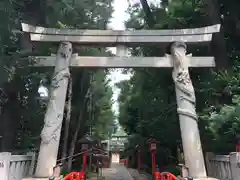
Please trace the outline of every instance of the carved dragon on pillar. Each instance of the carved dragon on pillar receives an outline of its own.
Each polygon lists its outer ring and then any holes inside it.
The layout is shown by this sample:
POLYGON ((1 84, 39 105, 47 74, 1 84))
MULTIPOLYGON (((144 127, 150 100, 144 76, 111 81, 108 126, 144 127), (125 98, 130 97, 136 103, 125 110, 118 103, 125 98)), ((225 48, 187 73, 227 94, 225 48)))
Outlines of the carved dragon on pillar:
MULTIPOLYGON (((48 115, 52 113, 52 111, 57 111, 56 106, 55 99, 57 98, 55 93, 56 93, 55 89, 59 88, 59 83, 65 79, 66 78, 70 78, 70 74, 68 66, 72 53, 72 44, 68 42, 62 42, 59 47, 57 54, 57 58, 65 59, 64 63, 68 63, 66 64, 56 65, 56 67, 61 67, 59 68, 55 68, 55 69, 52 80, 51 85, 49 104, 51 110, 47 112, 45 116, 50 116, 48 115)), ((62 126, 62 122, 60 119, 62 119, 63 113, 64 112, 58 112, 57 115, 56 119, 58 119, 59 120, 50 120, 50 122, 48 118, 45 118, 44 126, 41 133, 42 142, 45 144, 49 144, 52 140, 57 140, 56 132, 62 126), (50 132, 49 128, 50 129, 52 130, 50 132)), ((59 63, 58 61, 55 63, 59 63)))
POLYGON ((177 111, 180 114, 191 117, 195 120, 197 120, 197 115, 195 110, 196 106, 196 101, 195 94, 192 82, 190 78, 188 67, 188 58, 186 54, 186 44, 182 42, 173 42, 170 49, 173 62, 173 68, 172 77, 174 81, 176 88, 182 92, 180 98, 180 100, 185 100, 192 104, 194 111, 190 111, 190 110, 184 107, 178 107, 177 111))

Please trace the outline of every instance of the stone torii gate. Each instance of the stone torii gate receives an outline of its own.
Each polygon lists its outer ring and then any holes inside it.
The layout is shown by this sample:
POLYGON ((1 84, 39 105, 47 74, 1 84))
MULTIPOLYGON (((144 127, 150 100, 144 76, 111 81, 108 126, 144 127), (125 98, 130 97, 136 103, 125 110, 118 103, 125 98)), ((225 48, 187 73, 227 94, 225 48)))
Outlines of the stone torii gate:
POLYGON ((196 179, 206 179, 207 177, 203 154, 201 144, 197 120, 198 120, 195 108, 196 103, 194 89, 189 74, 188 67, 215 67, 215 62, 213 57, 193 57, 190 55, 186 55, 186 43, 208 44, 212 39, 212 34, 219 32, 220 25, 215 25, 201 28, 191 29, 169 30, 146 30, 124 31, 100 30, 57 29, 32 26, 22 23, 22 31, 30 33, 31 41, 54 42, 61 42, 56 56, 52 56, 32 57, 37 60, 35 66, 50 66, 55 67, 54 74, 52 81, 52 88, 50 92, 50 99, 45 117, 45 124, 41 134, 42 139, 35 176, 42 178, 47 177, 52 173, 52 169, 56 164, 63 114, 68 82, 69 72, 69 66, 74 67, 109 67, 120 68, 143 67, 166 68, 173 67, 172 77, 175 84, 178 109, 183 147, 186 167, 188 167, 189 175, 196 179), (132 46, 150 45, 163 46, 169 45, 171 42, 171 54, 163 57, 126 57, 126 48, 132 46), (110 47, 117 46, 117 55, 114 57, 93 57, 72 55, 72 43, 83 45, 90 45, 110 47))

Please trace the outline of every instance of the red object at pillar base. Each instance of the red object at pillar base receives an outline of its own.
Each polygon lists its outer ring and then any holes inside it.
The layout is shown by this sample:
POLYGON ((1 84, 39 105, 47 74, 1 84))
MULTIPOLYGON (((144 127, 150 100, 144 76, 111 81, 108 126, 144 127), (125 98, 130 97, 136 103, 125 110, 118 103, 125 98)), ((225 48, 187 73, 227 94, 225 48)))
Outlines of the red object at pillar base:
POLYGON ((64 180, 85 180, 85 172, 72 172, 70 173, 64 177, 64 180))
POLYGON ((160 175, 160 180, 177 180, 177 177, 171 173, 167 172, 161 172, 160 175))
POLYGON ((160 174, 162 173, 158 172, 155 172, 155 180, 161 180, 161 175, 160 174))
POLYGON ((167 172, 161 172, 163 173, 157 172, 155 172, 155 180, 177 180, 177 177, 171 173, 167 172))

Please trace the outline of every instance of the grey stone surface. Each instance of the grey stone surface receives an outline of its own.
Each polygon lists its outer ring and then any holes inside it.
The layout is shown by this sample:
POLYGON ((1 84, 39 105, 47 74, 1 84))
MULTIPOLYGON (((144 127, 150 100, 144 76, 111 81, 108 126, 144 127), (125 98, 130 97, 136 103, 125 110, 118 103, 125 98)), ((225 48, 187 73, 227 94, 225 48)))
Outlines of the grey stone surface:
POLYGON ((184 35, 161 36, 147 36, 149 35, 141 36, 88 36, 83 36, 59 35, 37 34, 32 34, 31 32, 30 37, 32 41, 53 42, 65 41, 68 42, 76 43, 84 45, 98 45, 108 47, 114 46, 117 44, 123 44, 127 46, 151 45, 157 45, 171 42, 180 41, 186 42, 188 43, 195 44, 209 42, 212 40, 212 34, 184 35))
POLYGON ((172 42, 177 41, 181 41, 195 44, 202 42, 210 42, 212 39, 212 34, 220 31, 220 24, 200 28, 190 29, 184 29, 162 30, 144 30, 124 31, 102 30, 94 30, 72 29, 61 29, 47 28, 29 25, 29 24, 22 23, 22 30, 25 32, 30 32, 30 37, 32 41, 58 42, 61 41, 73 42, 82 44, 101 45, 109 47, 122 44, 123 45, 128 45, 128 46, 144 44, 155 44, 172 42))
POLYGON ((202 149, 198 126, 198 117, 196 111, 196 99, 193 85, 190 77, 189 70, 188 62, 186 54, 186 44, 181 42, 177 42, 172 45, 171 49, 171 53, 173 61, 174 68, 173 69, 172 75, 175 85, 177 104, 178 107, 177 110, 179 117, 181 133, 183 148, 185 164, 189 171, 189 176, 196 178, 203 178, 207 177, 204 159, 202 149))
POLYGON ((55 62, 55 67, 54 74, 52 78, 51 88, 50 92, 50 96, 44 120, 44 126, 41 133, 41 143, 38 158, 36 170, 35 177, 43 178, 51 176, 53 173, 53 168, 56 164, 59 145, 63 116, 67 89, 70 76, 68 65, 72 55, 72 44, 67 42, 62 42, 59 47, 55 62))
POLYGON ((98 30, 78 29, 64 29, 50 28, 46 28, 38 26, 33 26, 25 23, 21 23, 23 32, 28 32, 40 34, 62 35, 71 35, 92 36, 147 36, 145 35, 152 36, 167 36, 184 35, 205 34, 209 34, 219 32, 220 28, 220 24, 198 28, 190 29, 175 29, 171 30, 167 29, 163 30, 129 30, 125 31, 119 30, 98 30))
POLYGON ((151 180, 152 178, 153 177, 149 174, 142 172, 138 173, 140 172, 136 169, 128 168, 129 173, 130 173, 134 180, 151 180))
POLYGON ((104 168, 103 171, 103 175, 105 178, 105 180, 133 180, 133 178, 128 171, 124 165, 118 164, 117 163, 115 164, 113 163, 110 168, 104 168))
MULTIPOLYGON (((82 56, 72 56, 70 66, 73 67, 109 67, 113 68, 140 67, 164 67, 168 68, 173 66, 171 56, 167 56, 163 57, 104 57, 82 56)), ((214 57, 188 57, 189 61, 189 67, 213 67, 215 66, 215 62, 214 57)), ((56 57, 52 56, 40 56, 36 57, 29 57, 32 58, 37 62, 33 66, 40 67, 54 67, 56 57)))

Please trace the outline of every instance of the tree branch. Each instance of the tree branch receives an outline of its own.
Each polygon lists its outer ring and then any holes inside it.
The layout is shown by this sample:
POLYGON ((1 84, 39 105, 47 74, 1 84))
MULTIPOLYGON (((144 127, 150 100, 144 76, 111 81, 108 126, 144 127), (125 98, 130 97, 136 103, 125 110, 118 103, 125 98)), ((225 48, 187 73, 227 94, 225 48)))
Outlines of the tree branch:
POLYGON ((149 28, 153 28, 156 23, 156 22, 150 7, 147 1, 148 0, 140 0, 143 10, 145 14, 145 20, 147 24, 149 27, 149 28))

